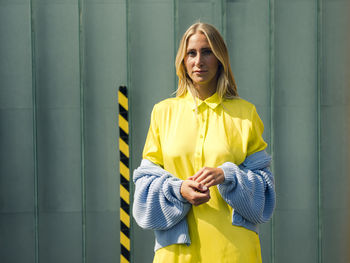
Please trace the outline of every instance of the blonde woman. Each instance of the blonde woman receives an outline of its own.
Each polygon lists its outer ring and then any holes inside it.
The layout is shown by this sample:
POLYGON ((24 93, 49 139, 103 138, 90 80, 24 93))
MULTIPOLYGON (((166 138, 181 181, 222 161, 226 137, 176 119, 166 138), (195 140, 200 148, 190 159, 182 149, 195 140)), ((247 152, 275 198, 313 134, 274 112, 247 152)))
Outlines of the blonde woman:
POLYGON ((176 70, 179 80, 176 98, 169 98, 155 105, 152 112, 150 126, 143 152, 143 159, 139 168, 134 171, 135 192, 134 196, 133 215, 136 221, 142 228, 155 230, 155 254, 153 262, 182 263, 197 262, 206 263, 227 262, 234 263, 261 262, 261 253, 258 231, 258 225, 271 219, 275 204, 274 180, 269 168, 271 159, 265 151, 267 145, 262 138, 263 124, 257 113, 254 105, 238 97, 236 85, 230 66, 228 52, 224 41, 219 32, 211 25, 203 23, 195 23, 186 31, 180 43, 176 59, 176 70))

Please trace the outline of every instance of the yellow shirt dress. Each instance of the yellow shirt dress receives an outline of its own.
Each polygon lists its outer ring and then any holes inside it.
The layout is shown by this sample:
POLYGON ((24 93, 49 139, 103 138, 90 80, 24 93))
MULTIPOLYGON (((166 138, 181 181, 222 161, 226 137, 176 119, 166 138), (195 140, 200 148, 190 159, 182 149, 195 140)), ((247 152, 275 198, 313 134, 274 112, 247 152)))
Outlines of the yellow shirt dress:
MULTIPOLYGON (((254 105, 240 98, 232 99, 220 99, 217 93, 203 101, 196 98, 195 100, 189 92, 184 97, 167 99, 155 105, 151 117, 151 122, 143 153, 143 158, 161 166, 170 173, 184 180, 193 175, 203 167, 217 167, 226 162, 232 162, 238 165, 244 161, 247 156, 266 148, 266 144, 262 138, 263 124, 258 115, 254 105)), ((175 244, 156 250, 153 263, 256 263, 261 262, 261 254, 260 243, 258 234, 245 228, 232 225, 232 209, 221 196, 216 186, 210 188, 211 199, 206 203, 198 206, 193 206, 187 216, 187 220, 191 241, 191 245, 175 244)))

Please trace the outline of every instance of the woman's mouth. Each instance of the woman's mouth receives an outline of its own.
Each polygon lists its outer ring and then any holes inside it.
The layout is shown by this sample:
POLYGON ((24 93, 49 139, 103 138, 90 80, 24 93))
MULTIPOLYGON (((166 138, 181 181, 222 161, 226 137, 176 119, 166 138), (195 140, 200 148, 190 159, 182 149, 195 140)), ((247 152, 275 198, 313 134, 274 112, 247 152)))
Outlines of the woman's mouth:
POLYGON ((195 70, 197 71, 193 71, 193 72, 199 74, 207 72, 204 70, 195 70))

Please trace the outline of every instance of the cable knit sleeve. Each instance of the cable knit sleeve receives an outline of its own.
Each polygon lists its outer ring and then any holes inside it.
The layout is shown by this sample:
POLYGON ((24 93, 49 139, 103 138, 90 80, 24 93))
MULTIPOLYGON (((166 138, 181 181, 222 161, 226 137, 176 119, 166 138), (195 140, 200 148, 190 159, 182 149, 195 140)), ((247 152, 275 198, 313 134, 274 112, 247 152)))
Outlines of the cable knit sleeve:
POLYGON ((274 178, 269 168, 271 159, 265 151, 260 151, 247 157, 245 161, 239 166, 233 163, 228 162, 219 167, 223 169, 225 176, 225 180, 223 184, 218 185, 218 190, 224 199, 233 209, 233 217, 232 215, 233 224, 238 225, 252 225, 251 229, 255 230, 254 225, 266 222, 272 217, 272 215, 275 205, 275 195, 274 178))
POLYGON ((142 228, 156 230, 166 230, 177 224, 184 219, 191 207, 187 200, 183 198, 180 192, 182 181, 164 170, 159 166, 154 164, 148 160, 144 159, 141 163, 141 166, 135 170, 133 179, 135 186, 133 209, 133 215, 138 225, 142 228))

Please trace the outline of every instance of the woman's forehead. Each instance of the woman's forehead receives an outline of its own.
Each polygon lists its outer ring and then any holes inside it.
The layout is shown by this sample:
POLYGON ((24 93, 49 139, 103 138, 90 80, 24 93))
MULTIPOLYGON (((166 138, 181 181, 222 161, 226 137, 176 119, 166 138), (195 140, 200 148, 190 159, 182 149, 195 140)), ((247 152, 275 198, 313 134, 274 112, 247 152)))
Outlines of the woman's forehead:
POLYGON ((198 47, 203 48, 210 48, 210 45, 207 38, 203 33, 197 32, 196 33, 192 35, 188 38, 187 45, 187 49, 198 48, 198 47))

